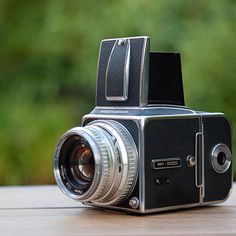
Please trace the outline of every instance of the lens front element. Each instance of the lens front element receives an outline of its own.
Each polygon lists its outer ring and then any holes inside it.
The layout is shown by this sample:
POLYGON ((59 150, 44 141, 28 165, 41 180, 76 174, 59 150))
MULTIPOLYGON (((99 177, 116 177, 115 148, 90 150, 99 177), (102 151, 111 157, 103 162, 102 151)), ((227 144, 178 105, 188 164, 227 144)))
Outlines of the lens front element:
POLYGON ((70 169, 75 179, 80 179, 86 181, 91 181, 93 177, 94 173, 94 161, 92 151, 90 148, 83 144, 82 145, 80 144, 81 145, 76 146, 72 152, 72 154, 70 158, 70 169))
POLYGON ((90 202, 100 206, 109 205, 114 205, 124 200, 131 192, 137 180, 137 166, 138 156, 137 149, 132 137, 125 127, 115 121, 106 121, 96 120, 83 127, 74 128, 65 133, 60 140, 56 149, 54 161, 55 167, 55 176, 58 184, 62 191, 68 196, 76 200, 84 202, 90 202))

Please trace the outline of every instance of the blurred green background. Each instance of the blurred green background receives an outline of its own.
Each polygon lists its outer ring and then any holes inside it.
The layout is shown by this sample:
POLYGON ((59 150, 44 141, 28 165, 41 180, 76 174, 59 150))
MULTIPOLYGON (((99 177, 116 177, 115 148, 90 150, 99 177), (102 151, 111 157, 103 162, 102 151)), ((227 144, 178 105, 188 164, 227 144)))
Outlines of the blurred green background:
MULTIPOLYGON (((0 184, 5 185, 54 183, 52 158, 55 144, 62 133, 71 127, 79 125, 83 114, 90 112, 94 106, 96 67, 99 45, 100 41, 104 38, 109 38, 126 36, 149 35, 151 39, 151 49, 163 51, 168 50, 180 51, 182 57, 182 66, 185 90, 186 105, 194 109, 213 111, 221 111, 226 113, 236 128, 236 114, 235 110, 236 92, 236 1, 232 0, 223 1, 185 0, 168 1, 164 0, 155 1, 135 0, 106 1, 58 0, 25 1, 15 0, 0 0, 0 159, 0 184)), ((234 149, 236 145, 234 137, 234 149)))

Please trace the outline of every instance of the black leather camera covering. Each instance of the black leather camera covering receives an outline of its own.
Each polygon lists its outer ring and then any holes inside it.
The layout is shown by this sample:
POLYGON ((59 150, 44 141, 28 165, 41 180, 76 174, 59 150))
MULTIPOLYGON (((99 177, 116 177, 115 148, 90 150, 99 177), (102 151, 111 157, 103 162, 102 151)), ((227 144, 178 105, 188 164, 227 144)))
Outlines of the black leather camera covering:
POLYGON ((213 147, 217 144, 222 143, 228 146, 232 153, 231 129, 230 124, 227 118, 223 116, 219 116, 205 115, 203 117, 204 133, 205 137, 204 142, 204 152, 205 160, 204 158, 205 173, 204 171, 205 177, 205 196, 204 201, 209 202, 214 201, 218 201, 226 199, 232 186, 232 162, 229 168, 225 173, 218 173, 213 169, 211 161, 211 154, 213 147))
MULTIPOLYGON (((106 97, 112 100, 116 98, 120 100, 123 96, 124 101, 126 98, 125 90, 127 89, 128 92, 128 88, 124 88, 126 87, 126 81, 128 84, 129 77, 129 73, 128 73, 127 74, 127 79, 126 76, 125 71, 126 65, 130 63, 128 55, 129 55, 129 40, 127 40, 120 44, 117 40, 115 44, 114 44, 107 67, 106 76, 106 88, 105 94, 106 92, 106 97)), ((129 67, 127 67, 128 72, 129 71, 129 67)))
POLYGON ((144 132, 145 148, 145 209, 152 209, 157 208, 191 204, 199 202, 199 189, 195 185, 195 167, 187 167, 186 158, 189 154, 194 156, 195 148, 195 136, 199 129, 199 118, 185 118, 162 119, 151 119, 146 123, 144 132), (177 168, 173 168, 156 170, 152 168, 152 159, 161 159, 164 158, 181 158, 181 167, 177 168), (160 184, 155 183, 157 179, 169 178, 169 182, 160 184))

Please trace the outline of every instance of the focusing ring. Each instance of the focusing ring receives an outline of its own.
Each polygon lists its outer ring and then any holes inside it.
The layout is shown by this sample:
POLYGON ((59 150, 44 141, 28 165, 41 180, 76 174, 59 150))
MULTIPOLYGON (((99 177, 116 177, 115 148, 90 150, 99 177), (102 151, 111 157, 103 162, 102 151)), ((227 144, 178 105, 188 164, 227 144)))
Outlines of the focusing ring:
MULTIPOLYGON (((95 125, 106 130, 108 132, 115 138, 120 137, 119 140, 119 145, 123 145, 127 156, 127 168, 126 173, 122 173, 125 178, 123 178, 123 182, 116 193, 115 193, 113 197, 110 197, 113 199, 106 199, 105 198, 103 202, 93 202, 94 204, 99 205, 115 205, 122 201, 129 196, 130 193, 133 189, 136 182, 138 173, 137 172, 137 168, 138 154, 137 149, 132 137, 124 126, 117 122, 112 120, 97 120, 88 124, 88 126, 91 125, 95 125)), ((118 146, 120 154, 120 156, 124 155, 125 154, 121 152, 122 147, 118 146)))
POLYGON ((138 156, 136 147, 134 142, 128 131, 122 126, 117 122, 111 121, 113 122, 106 122, 109 123, 115 126, 115 129, 117 129, 121 136, 122 136, 124 145, 125 145, 128 157, 129 164, 128 165, 128 174, 125 187, 122 192, 121 195, 114 201, 107 204, 110 204, 115 205, 129 196, 129 194, 133 189, 136 182, 137 176, 137 164, 138 156), (135 146, 135 150, 134 148, 135 146))
POLYGON ((92 133, 94 138, 96 139, 96 143, 98 144, 100 152, 101 152, 101 156, 102 170, 100 182, 98 186, 96 191, 93 193, 92 193, 91 197, 87 198, 85 202, 95 200, 99 198, 100 198, 107 186, 107 183, 109 179, 110 175, 109 163, 110 155, 107 145, 104 142, 104 137, 99 133, 91 126, 92 127, 85 127, 92 133))

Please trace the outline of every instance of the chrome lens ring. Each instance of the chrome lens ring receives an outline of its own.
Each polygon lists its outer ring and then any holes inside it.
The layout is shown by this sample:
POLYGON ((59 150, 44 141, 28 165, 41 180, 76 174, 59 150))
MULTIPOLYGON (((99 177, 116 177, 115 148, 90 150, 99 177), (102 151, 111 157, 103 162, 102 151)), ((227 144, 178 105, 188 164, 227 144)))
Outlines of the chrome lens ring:
POLYGON ((97 201, 93 201, 93 203, 102 206, 111 205, 115 205, 127 198, 134 187, 137 179, 138 173, 137 167, 138 165, 138 154, 136 146, 134 141, 132 137, 126 128, 119 123, 115 121, 111 120, 101 120, 97 121, 93 121, 87 125, 95 125, 107 131, 111 135, 113 142, 113 144, 118 154, 117 158, 118 158, 119 162, 117 166, 114 178, 117 182, 114 181, 112 186, 110 187, 110 191, 101 199, 97 201))
POLYGON ((82 127, 78 127, 70 130, 63 135, 60 140, 56 148, 54 159, 54 172, 57 183, 62 191, 69 197, 75 200, 81 201, 88 198, 95 193, 99 189, 100 183, 104 179, 108 178, 108 167, 105 160, 109 159, 108 154, 109 156, 109 150, 103 146, 103 137, 99 134, 92 132, 89 130, 82 127), (88 190, 84 192, 80 189, 73 186, 66 175, 65 165, 61 164, 62 152, 63 146, 68 139, 73 136, 75 137, 79 136, 84 138, 89 144, 92 150, 94 159, 95 166, 93 179, 91 185, 88 190))
POLYGON ((113 171, 114 167, 115 159, 111 146, 108 139, 107 135, 104 130, 98 128, 98 127, 89 126, 85 127, 92 133, 94 137, 97 137, 97 141, 99 145, 99 147, 101 151, 100 157, 102 165, 101 172, 100 182, 99 183, 96 190, 93 192, 89 198, 84 199, 84 202, 91 202, 96 200, 102 198, 104 194, 108 191, 109 187, 112 183, 113 175, 113 171), (106 155, 103 154, 107 153, 106 154, 106 155))
POLYGON ((117 165, 117 160, 119 160, 119 155, 118 151, 114 146, 113 141, 111 138, 110 134, 108 133, 103 129, 95 125, 88 125, 87 128, 89 129, 92 127, 93 130, 97 130, 95 131, 98 132, 103 135, 104 141, 106 142, 107 148, 108 146, 110 151, 109 154, 109 160, 105 162, 108 166, 109 176, 106 180, 100 182, 101 188, 97 191, 98 192, 91 197, 93 198, 86 199, 86 202, 100 202, 104 199, 110 194, 111 190, 111 186, 112 186, 120 182, 120 177, 121 179, 122 172, 121 171, 120 176, 116 174, 118 166, 117 165))

